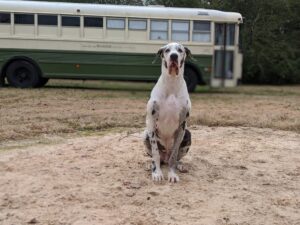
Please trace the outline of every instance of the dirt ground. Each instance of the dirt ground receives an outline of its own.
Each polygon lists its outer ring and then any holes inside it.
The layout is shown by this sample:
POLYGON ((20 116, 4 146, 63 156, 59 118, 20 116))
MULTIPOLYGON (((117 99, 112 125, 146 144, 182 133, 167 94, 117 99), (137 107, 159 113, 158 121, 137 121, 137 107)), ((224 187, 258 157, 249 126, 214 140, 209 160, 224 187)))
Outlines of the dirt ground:
MULTIPOLYGON (((182 161, 190 168, 187 174, 179 174, 180 182, 175 184, 169 184, 166 180, 160 184, 153 183, 145 165, 149 158, 145 155, 141 137, 145 118, 144 109, 149 92, 138 89, 110 90, 103 88, 79 88, 59 87, 54 84, 44 89, 32 90, 24 90, 5 88, 0 90, 0 224, 7 225, 39 224, 52 225, 144 224, 231 225, 300 225, 300 94, 299 87, 243 87, 231 90, 196 93, 191 95, 193 108, 190 124, 192 135, 192 148, 182 161)), ((168 167, 162 167, 166 178, 168 167)))
MULTIPOLYGON (((126 133, 67 139, 63 143, 48 145, 38 145, 2 152, 0 160, 0 225, 21 224, 81 225, 104 224, 199 224, 208 225, 212 224, 223 225, 228 224, 259 225, 300 225, 300 156, 299 152, 300 135, 293 132, 244 127, 215 127, 197 126, 192 128, 193 144, 190 153, 184 160, 190 170, 188 174, 180 174, 181 181, 176 184, 169 184, 166 180, 161 184, 155 184, 151 181, 150 172, 145 170, 145 163, 148 159, 143 153, 143 146, 141 140, 141 133, 126 134, 126 133)), ((163 172, 168 174, 165 166, 163 172)))

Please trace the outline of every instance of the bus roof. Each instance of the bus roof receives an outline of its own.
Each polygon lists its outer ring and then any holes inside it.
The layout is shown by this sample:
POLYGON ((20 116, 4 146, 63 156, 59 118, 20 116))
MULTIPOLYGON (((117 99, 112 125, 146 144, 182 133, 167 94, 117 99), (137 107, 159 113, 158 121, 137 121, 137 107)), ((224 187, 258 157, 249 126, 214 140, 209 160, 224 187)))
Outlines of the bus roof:
POLYGON ((163 19, 167 18, 174 19, 197 20, 201 20, 220 21, 229 22, 242 23, 242 17, 240 13, 218 11, 218 10, 201 9, 197 8, 172 8, 168 7, 146 6, 138 6, 99 4, 74 3, 56 2, 21 1, 21 0, 0 0, 0 11, 19 12, 27 13, 28 12, 41 13, 83 15, 106 16, 121 17, 152 18, 163 19))

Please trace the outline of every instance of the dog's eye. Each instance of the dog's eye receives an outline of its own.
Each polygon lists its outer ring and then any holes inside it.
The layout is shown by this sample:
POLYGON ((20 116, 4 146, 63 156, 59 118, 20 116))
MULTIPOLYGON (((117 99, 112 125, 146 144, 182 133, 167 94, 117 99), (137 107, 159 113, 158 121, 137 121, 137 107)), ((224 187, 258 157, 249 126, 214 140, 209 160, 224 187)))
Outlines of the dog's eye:
POLYGON ((166 49, 165 52, 165 53, 169 53, 170 51, 170 49, 166 49))
POLYGON ((183 51, 180 47, 178 50, 179 53, 182 53, 183 51))

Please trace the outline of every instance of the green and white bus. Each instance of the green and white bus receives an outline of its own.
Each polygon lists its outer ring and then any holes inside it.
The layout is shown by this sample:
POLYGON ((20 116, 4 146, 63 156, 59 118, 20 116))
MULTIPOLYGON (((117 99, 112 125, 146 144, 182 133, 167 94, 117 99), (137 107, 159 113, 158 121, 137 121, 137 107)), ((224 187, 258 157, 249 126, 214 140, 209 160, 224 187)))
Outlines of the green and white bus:
POLYGON ((235 86, 241 77, 242 63, 242 56, 239 50, 239 24, 243 22, 241 14, 214 10, 147 6, 129 6, 48 2, 5 0, 0 0, 0 75, 2 85, 7 80, 10 85, 23 88, 30 87, 41 87, 51 78, 59 79, 104 80, 149 81, 156 81, 160 74, 160 60, 152 64, 157 50, 168 42, 180 42, 191 50, 194 60, 190 60, 186 63, 185 76, 189 91, 193 91, 197 84, 207 84, 214 87, 225 86, 235 86))

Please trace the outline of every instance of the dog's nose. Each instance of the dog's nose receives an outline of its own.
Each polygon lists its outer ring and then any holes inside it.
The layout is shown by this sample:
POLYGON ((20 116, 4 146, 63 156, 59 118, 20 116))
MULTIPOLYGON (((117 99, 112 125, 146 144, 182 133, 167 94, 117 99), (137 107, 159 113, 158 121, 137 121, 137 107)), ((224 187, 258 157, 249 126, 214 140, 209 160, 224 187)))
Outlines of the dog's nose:
POLYGON ((170 59, 173 61, 176 61, 178 59, 178 55, 174 53, 170 55, 170 59))

